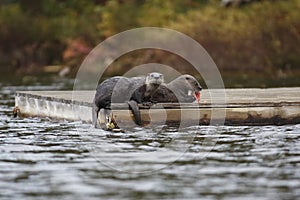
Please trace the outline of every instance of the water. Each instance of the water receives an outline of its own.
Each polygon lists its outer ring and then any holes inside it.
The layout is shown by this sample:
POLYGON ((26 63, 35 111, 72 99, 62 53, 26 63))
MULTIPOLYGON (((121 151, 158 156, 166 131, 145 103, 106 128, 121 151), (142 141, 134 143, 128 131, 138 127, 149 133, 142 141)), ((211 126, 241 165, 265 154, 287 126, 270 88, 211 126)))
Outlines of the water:
POLYGON ((131 132, 123 133, 114 133, 101 130, 95 130, 91 125, 78 122, 73 122, 34 118, 21 119, 12 117, 12 111, 14 104, 14 91, 19 90, 39 90, 70 89, 70 81, 63 81, 59 84, 37 83, 26 86, 10 86, 13 84, 1 84, 0 90, 0 199, 173 199, 300 199, 300 125, 274 126, 194 126, 180 130, 170 127, 161 127, 141 129, 135 129, 131 132))

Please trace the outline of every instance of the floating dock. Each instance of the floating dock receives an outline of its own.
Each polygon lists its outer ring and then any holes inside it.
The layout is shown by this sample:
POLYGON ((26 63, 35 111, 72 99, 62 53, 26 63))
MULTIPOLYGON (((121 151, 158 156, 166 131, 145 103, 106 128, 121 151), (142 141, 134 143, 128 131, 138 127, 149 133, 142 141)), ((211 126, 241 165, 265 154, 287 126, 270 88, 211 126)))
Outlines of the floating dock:
MULTIPOLYGON (((200 104, 195 103, 183 104, 166 103, 153 105, 150 109, 140 104, 142 120, 146 123, 160 124, 163 123, 179 123, 182 121, 189 122, 191 125, 196 124, 212 124, 239 125, 272 125, 295 124, 300 123, 300 87, 295 87, 291 88, 278 88, 260 89, 256 88, 242 89, 225 89, 225 102, 215 103, 211 97, 213 93, 218 93, 218 89, 208 90, 201 91, 201 99, 200 104)), ((15 106, 19 109, 21 117, 45 117, 63 119, 74 121, 83 121, 87 123, 92 123, 92 103, 95 91, 17 91, 15 98, 15 106)), ((128 104, 113 104, 113 114, 117 122, 128 124, 133 123, 131 113, 128 109, 128 104)))

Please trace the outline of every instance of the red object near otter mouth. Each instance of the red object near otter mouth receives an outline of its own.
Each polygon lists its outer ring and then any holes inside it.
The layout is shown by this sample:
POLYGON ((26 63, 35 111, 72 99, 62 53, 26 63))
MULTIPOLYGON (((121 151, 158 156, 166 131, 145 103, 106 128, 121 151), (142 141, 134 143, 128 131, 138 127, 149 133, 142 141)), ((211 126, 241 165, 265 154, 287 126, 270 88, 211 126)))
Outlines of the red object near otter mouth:
POLYGON ((200 92, 195 92, 194 95, 196 99, 197 103, 200 103, 200 92))

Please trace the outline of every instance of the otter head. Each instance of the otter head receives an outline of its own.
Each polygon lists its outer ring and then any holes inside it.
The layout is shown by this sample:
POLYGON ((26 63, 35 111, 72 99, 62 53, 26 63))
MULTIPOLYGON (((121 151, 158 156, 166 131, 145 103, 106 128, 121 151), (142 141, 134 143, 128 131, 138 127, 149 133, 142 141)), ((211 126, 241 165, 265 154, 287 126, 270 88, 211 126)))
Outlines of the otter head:
POLYGON ((146 85, 154 85, 158 86, 164 82, 164 78, 163 74, 156 72, 151 72, 153 73, 149 73, 146 77, 146 85))
POLYGON ((187 95, 189 96, 193 95, 198 103, 200 102, 200 92, 202 89, 201 85, 199 83, 193 76, 189 75, 182 75, 181 77, 186 83, 188 91, 188 94, 187 95))

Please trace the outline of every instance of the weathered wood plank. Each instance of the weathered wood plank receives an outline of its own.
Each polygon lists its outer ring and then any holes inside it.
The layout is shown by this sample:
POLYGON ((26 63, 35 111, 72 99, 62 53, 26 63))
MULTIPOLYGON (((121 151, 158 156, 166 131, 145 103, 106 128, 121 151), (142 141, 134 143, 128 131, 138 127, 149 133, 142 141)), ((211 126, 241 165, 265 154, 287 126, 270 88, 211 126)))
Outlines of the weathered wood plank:
MULTIPOLYGON (((238 125, 251 124, 255 125, 264 124, 277 124, 300 123, 300 88, 282 88, 260 89, 256 88, 242 89, 226 89, 226 102, 223 99, 211 98, 211 94, 221 94, 222 91, 218 89, 202 91, 200 104, 193 103, 189 104, 175 104, 171 103, 157 104, 153 105, 150 110, 146 107, 140 104, 142 118, 145 122, 150 121, 151 116, 151 123, 166 121, 175 122, 179 122, 184 114, 184 120, 195 123, 208 124, 210 120, 212 111, 218 111, 226 112, 225 124, 240 124, 238 125)), ((91 91, 20 91, 16 93, 16 106, 18 106, 23 116, 34 116, 60 118, 70 120, 81 120, 87 122, 91 122, 91 115, 92 103, 95 92, 91 91)), ((113 104, 114 113, 116 120, 128 122, 132 120, 126 103, 121 104, 113 104)), ((218 121, 218 117, 214 115, 214 120, 218 121)))

